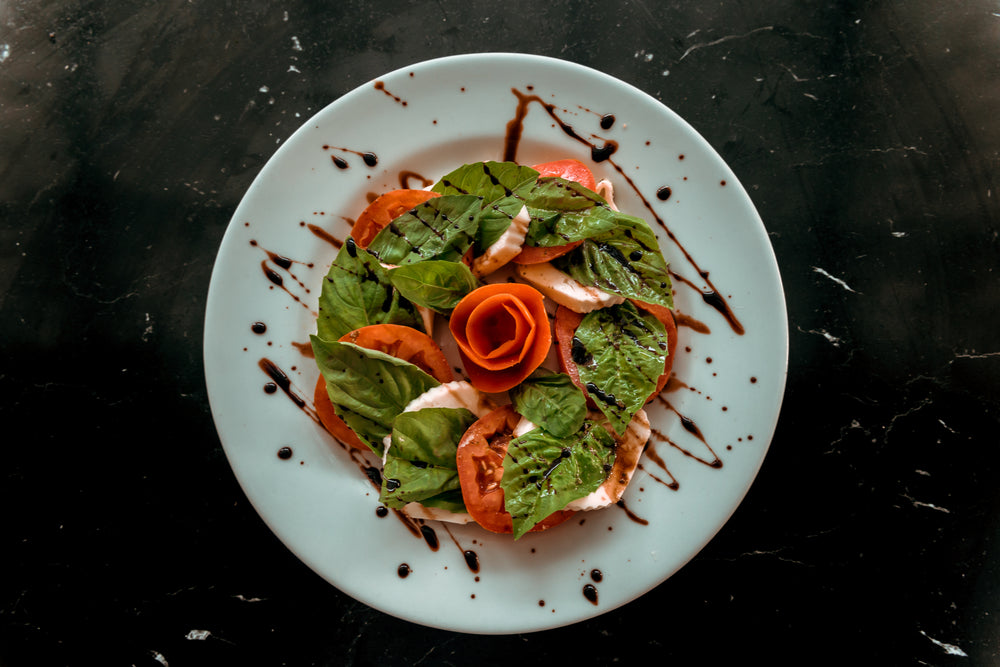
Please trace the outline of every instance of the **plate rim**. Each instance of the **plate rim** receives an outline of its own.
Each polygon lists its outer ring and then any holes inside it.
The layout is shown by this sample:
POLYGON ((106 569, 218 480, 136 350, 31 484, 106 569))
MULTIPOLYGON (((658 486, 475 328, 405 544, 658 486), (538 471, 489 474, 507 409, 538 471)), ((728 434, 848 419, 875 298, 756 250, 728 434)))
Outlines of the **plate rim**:
POLYGON ((716 161, 732 173, 732 169, 710 143, 685 119, 663 102, 634 85, 601 71, 576 62, 543 55, 500 51, 456 54, 429 59, 397 68, 363 83, 334 99, 303 121, 266 161, 241 197, 220 241, 209 282, 206 303, 202 351, 208 400, 217 433, 231 469, 247 499, 268 528, 290 552, 331 585, 367 605, 389 615, 412 622, 441 629, 476 634, 505 634, 535 632, 580 622, 621 607, 648 593, 674 575, 698 555, 730 520, 755 482, 772 443, 782 410, 788 370, 789 340, 787 305, 779 265, 762 219, 741 181, 733 174, 746 208, 766 243, 768 268, 772 273, 781 307, 775 315, 780 321, 781 368, 778 374, 774 414, 768 425, 768 437, 760 452, 752 473, 747 476, 736 501, 731 504, 726 515, 683 560, 638 594, 597 609, 592 613, 577 615, 567 619, 553 619, 552 623, 495 632, 481 629, 459 628, 447 623, 440 624, 393 612, 347 592, 318 569, 312 562, 286 542, 279 527, 272 524, 244 482, 218 420, 218 391, 212 392, 215 381, 210 375, 209 348, 215 338, 213 312, 218 312, 216 302, 220 289, 215 285, 224 278, 220 271, 219 259, 235 234, 244 202, 278 166, 279 157, 297 143, 299 135, 307 132, 319 116, 334 113, 339 105, 347 105, 375 82, 429 67, 484 61, 517 61, 523 65, 544 63, 555 68, 569 67, 586 76, 597 76, 609 84, 627 89, 651 102, 674 122, 684 125, 716 161))

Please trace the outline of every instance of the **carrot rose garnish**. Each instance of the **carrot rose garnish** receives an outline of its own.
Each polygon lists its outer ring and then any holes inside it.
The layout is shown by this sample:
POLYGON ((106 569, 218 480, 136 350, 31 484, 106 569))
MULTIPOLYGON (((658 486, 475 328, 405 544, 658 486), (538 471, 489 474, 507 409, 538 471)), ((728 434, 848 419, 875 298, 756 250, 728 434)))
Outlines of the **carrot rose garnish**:
POLYGON ((528 285, 516 283, 496 283, 481 287, 466 295, 455 308, 450 319, 449 326, 472 384, 481 391, 492 393, 505 391, 517 385, 535 370, 545 359, 551 344, 551 331, 542 294, 528 285))

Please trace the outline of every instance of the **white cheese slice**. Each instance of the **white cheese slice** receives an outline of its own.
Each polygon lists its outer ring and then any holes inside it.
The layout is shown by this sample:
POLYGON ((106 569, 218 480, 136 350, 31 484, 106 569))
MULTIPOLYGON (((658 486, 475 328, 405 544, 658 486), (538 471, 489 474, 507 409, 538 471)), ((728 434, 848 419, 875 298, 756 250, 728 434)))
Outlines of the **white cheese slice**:
POLYGON ((619 211, 619 210, 614 201, 614 188, 612 183, 607 179, 603 179, 595 185, 595 192, 601 196, 612 210, 619 211))
POLYGON ((618 442, 615 462, 604 483, 593 492, 582 498, 573 501, 566 506, 567 510, 586 511, 607 507, 619 501, 633 476, 651 432, 647 415, 643 410, 639 410, 618 442))
POLYGON ((440 508, 426 507, 417 502, 412 502, 405 505, 401 511, 407 516, 414 519, 430 520, 460 524, 466 524, 474 521, 470 514, 464 512, 460 513, 452 512, 448 510, 440 508))
POLYGON ((518 265, 516 269, 518 275, 553 301, 578 313, 588 313, 595 310, 622 303, 626 299, 618 295, 612 295, 594 287, 584 285, 556 268, 550 263, 538 263, 540 264, 518 265))
MULTIPOLYGON (((465 381, 452 381, 430 389, 414 399, 404 407, 403 412, 411 412, 426 408, 440 407, 449 408, 465 408, 480 418, 492 411, 495 407, 487 396, 465 381)), ((391 442, 391 434, 384 437, 383 466, 386 461, 391 442)))
POLYGON ((530 219, 526 206, 522 206, 518 214, 512 219, 511 223, 503 233, 484 253, 473 260, 471 268, 473 274, 479 277, 485 276, 495 271, 508 263, 521 252, 530 219))
POLYGON ((534 429, 538 426, 526 418, 522 416, 520 420, 515 427, 512 433, 512 438, 517 438, 534 429))
MULTIPOLYGON (((406 405, 403 412, 411 412, 426 408, 442 407, 449 408, 465 408, 480 418, 492 411, 495 407, 484 394, 475 389, 470 383, 463 381, 456 381, 440 385, 425 392, 406 405)), ((417 502, 411 502, 404 506, 401 511, 411 518, 461 524, 470 523, 474 519, 467 513, 457 513, 439 508, 426 507, 417 502)), ((383 441, 384 449, 382 462, 384 467, 391 442, 391 436, 386 436, 383 441)))

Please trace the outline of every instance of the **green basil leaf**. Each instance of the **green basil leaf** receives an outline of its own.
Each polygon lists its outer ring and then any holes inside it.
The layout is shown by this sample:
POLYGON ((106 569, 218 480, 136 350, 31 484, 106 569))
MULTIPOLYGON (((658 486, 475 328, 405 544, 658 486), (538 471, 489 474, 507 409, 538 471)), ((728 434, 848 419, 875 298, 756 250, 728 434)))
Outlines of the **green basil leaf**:
POLYGON ((378 351, 366 349, 353 344, 324 340, 314 335, 311 342, 317 364, 326 381, 328 393, 336 411, 373 451, 380 454, 384 449, 382 438, 390 432, 395 419, 411 401, 440 383, 415 365, 378 351))
POLYGON ((406 412, 397 416, 393 424, 391 440, 382 474, 383 481, 380 501, 389 507, 400 508, 410 502, 422 502, 450 491, 460 490, 456 459, 457 446, 465 432, 477 419, 473 413, 463 408, 427 408, 412 412, 406 412))
POLYGON ((479 282, 465 263, 433 260, 396 267, 389 272, 389 280, 402 296, 412 303, 429 308, 440 314, 446 315, 450 313, 463 297, 479 286, 479 282))
POLYGON ((525 198, 537 179, 539 173, 534 169, 511 162, 486 161, 464 165, 446 175, 431 189, 443 195, 458 194, 471 194, 482 197, 480 223, 476 244, 479 250, 484 250, 497 241, 523 207, 525 198))
POLYGON ((538 426, 558 437, 568 437, 579 430, 586 418, 587 408, 585 396, 566 374, 557 374, 538 369, 520 384, 509 391, 512 404, 517 412, 538 426))
POLYGON ((514 538, 519 538, 539 522, 568 504, 593 492, 603 483, 614 462, 615 440, 604 427, 593 421, 585 421, 583 427, 569 439, 558 438, 542 429, 535 429, 510 441, 503 465, 504 470, 501 485, 504 491, 505 508, 512 516, 514 538))
POLYGON ((603 234, 616 228, 620 214, 609 207, 603 198, 578 183, 555 177, 540 178, 530 192, 527 201, 528 210, 531 219, 525 241, 526 245, 541 247, 558 246, 603 234))
POLYGON ((382 263, 400 265, 429 260, 459 261, 472 245, 479 227, 480 205, 481 200, 478 196, 457 194, 432 198, 393 220, 375 236, 368 248, 382 263))
POLYGON ((323 281, 319 302, 319 312, 317 320, 317 335, 326 340, 336 340, 352 330, 372 324, 390 323, 414 327, 423 330, 422 319, 413 305, 401 297, 391 284, 388 272, 373 255, 355 245, 354 241, 349 239, 339 252, 323 281))
POLYGON ((616 228, 588 239, 580 247, 554 261, 556 266, 583 284, 596 287, 606 292, 661 305, 668 308, 673 308, 671 285, 668 265, 660 251, 656 236, 643 219, 618 213, 616 228))
POLYGON ((623 434, 636 412, 644 406, 664 371, 667 354, 667 336, 662 324, 654 315, 641 313, 631 302, 627 302, 592 312, 584 316, 574 335, 574 356, 579 351, 582 363, 577 364, 579 379, 619 435, 623 434))

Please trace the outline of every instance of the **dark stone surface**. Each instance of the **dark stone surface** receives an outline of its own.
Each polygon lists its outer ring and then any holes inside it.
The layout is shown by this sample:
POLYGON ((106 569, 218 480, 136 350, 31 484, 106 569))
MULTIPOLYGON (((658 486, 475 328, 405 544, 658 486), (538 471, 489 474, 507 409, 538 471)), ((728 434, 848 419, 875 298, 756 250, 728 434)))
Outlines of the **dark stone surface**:
POLYGON ((778 664, 1000 664, 1000 248, 995 178, 1000 156, 1000 8, 993 2, 662 2, 342 2, 68 1, 11 0, 0 5, 0 420, 5 427, 2 485, 4 577, 0 589, 0 665, 146 665, 235 664, 301 665, 628 664, 642 660, 719 664, 755 659, 778 664), (437 56, 474 51, 522 51, 560 57, 602 70, 653 94, 693 124, 731 165, 751 195, 769 231, 786 287, 791 343, 788 389, 778 430, 758 480, 730 522, 702 553, 667 582, 628 606, 575 626, 522 636, 478 637, 425 629, 381 614, 331 588, 282 546, 259 519, 234 480, 211 421, 203 376, 201 336, 210 270, 228 220, 258 170, 304 119, 350 89, 393 69, 437 56), (209 630, 205 640, 187 638, 190 630, 209 630))

